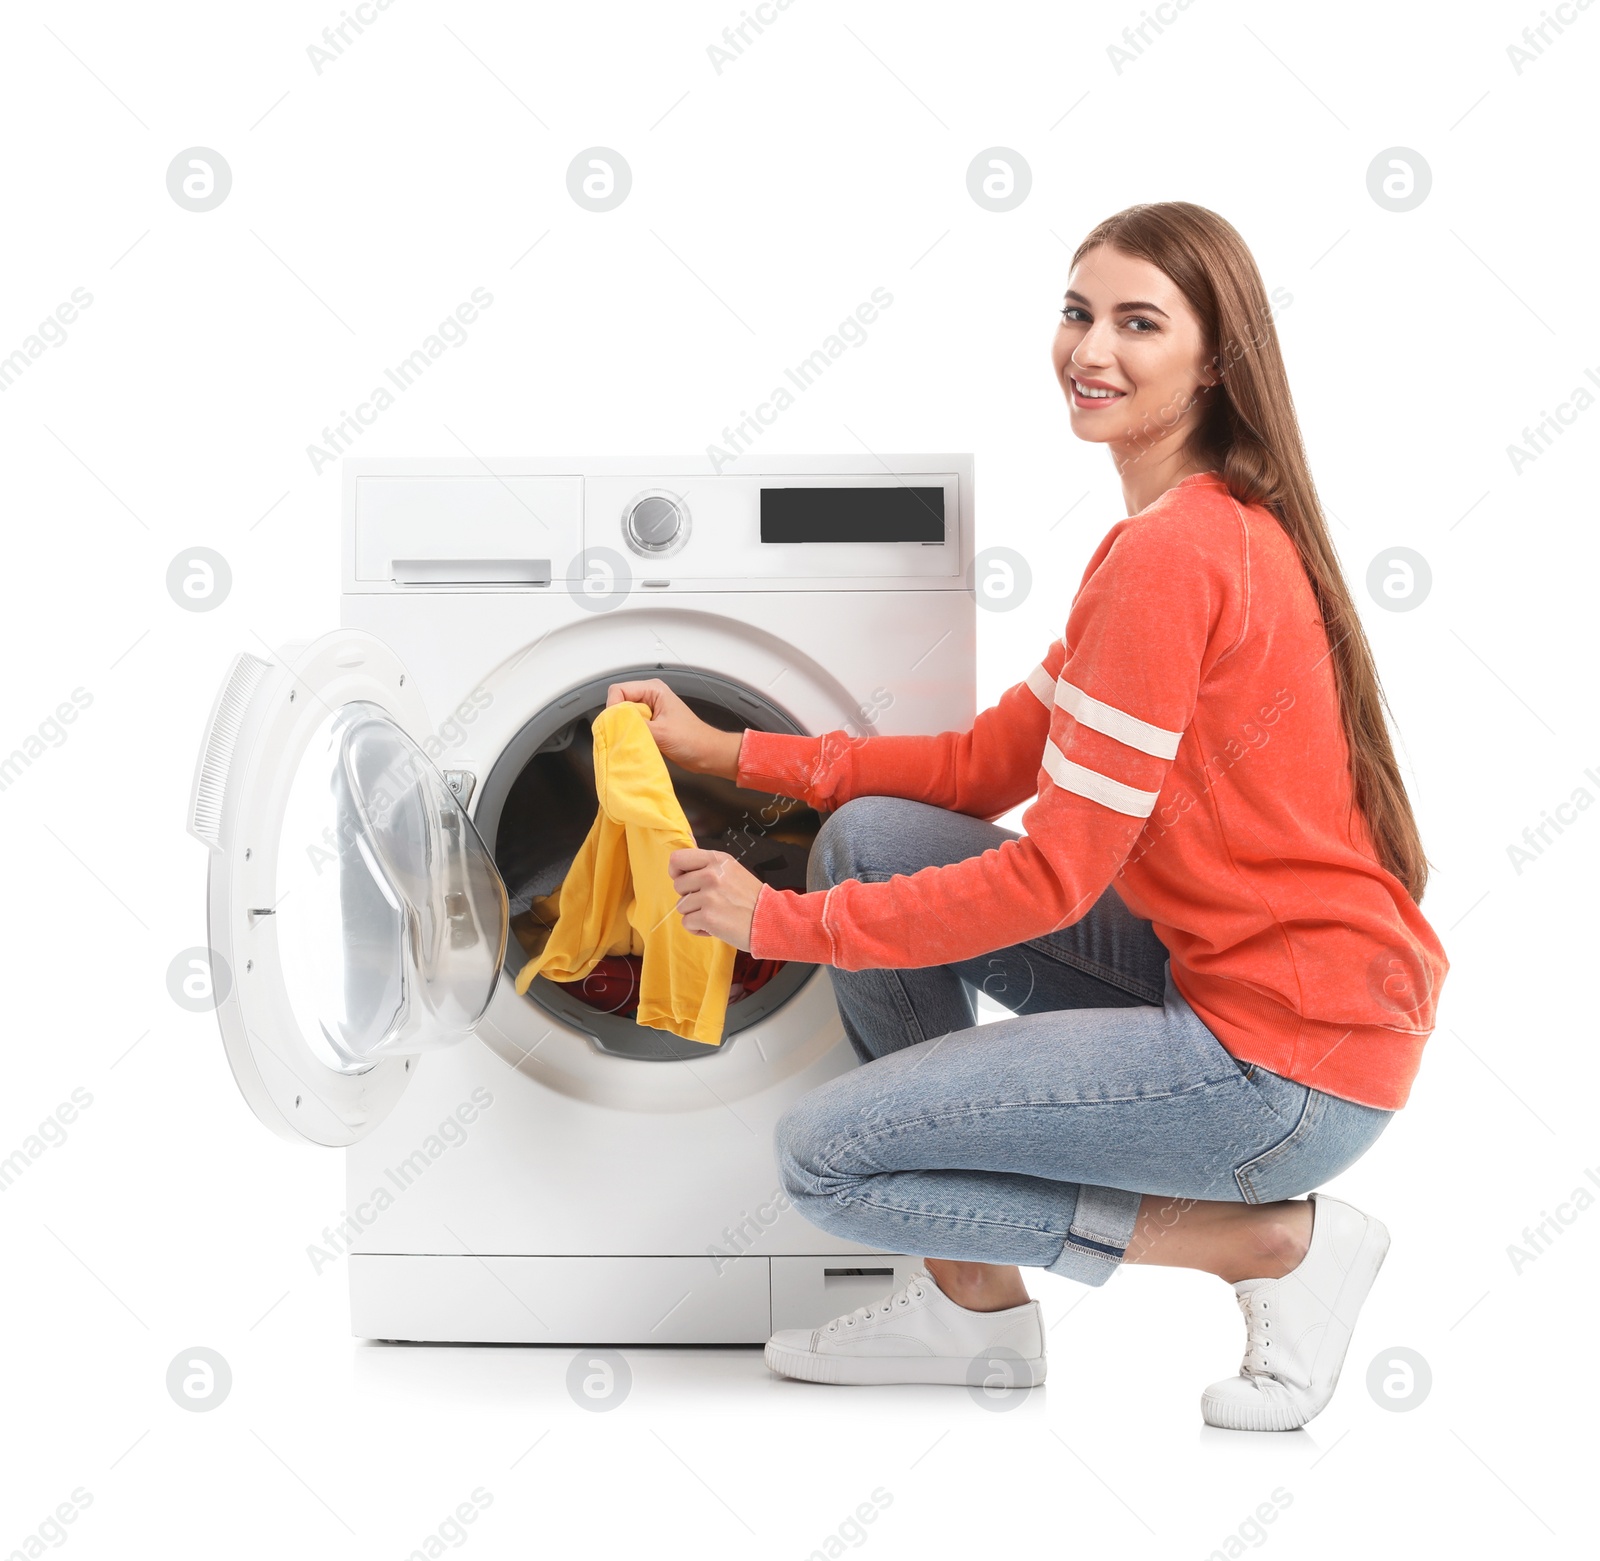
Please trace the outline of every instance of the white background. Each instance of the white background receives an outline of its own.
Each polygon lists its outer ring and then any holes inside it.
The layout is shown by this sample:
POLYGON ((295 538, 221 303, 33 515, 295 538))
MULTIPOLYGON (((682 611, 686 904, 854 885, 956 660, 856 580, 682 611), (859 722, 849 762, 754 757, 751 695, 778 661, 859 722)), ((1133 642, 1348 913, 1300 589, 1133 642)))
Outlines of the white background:
POLYGON ((1506 53, 1540 6, 1348 4, 1330 12, 1195 0, 1119 74, 1106 52, 1140 7, 792 4, 719 75, 707 55, 740 3, 546 8, 397 0, 318 75, 307 56, 339 4, 267 7, 8 5, 0 22, 6 233, 0 356, 81 286, 94 302, 0 397, 7 589, 1 751, 23 744, 77 688, 93 702, 1 795, 10 1001, 0 1156, 80 1088, 93 1104, 6 1189, 0 1555, 22 1546, 76 1486, 93 1499, 63 1540, 72 1556, 406 1556, 479 1486, 494 1498, 465 1541, 473 1556, 541 1553, 544 1543, 719 1558, 838 1551, 1211 1555, 1278 1489, 1280 1517, 1233 1546, 1281 1553, 1574 1554, 1590 1524, 1597 1209, 1585 1209, 1519 1274, 1507 1249, 1597 1169, 1591 909, 1600 815, 1586 811, 1519 873, 1506 849, 1600 769, 1593 705, 1594 409, 1517 474, 1507 448, 1600 367, 1594 316, 1593 91, 1600 18, 1585 10, 1519 75, 1506 53), (770 1380, 754 1350, 632 1352, 633 1392, 605 1416, 568 1399, 565 1351, 368 1347, 349 1339, 342 1268, 313 1273, 304 1251, 342 1206, 340 1157, 288 1147, 254 1123, 227 1074, 213 1022, 168 998, 168 962, 203 939, 204 851, 182 829, 200 727, 230 654, 332 628, 337 611, 338 468, 315 474, 306 448, 480 285, 495 299, 469 334, 361 438, 361 454, 700 454, 879 286, 894 297, 868 337, 761 437, 764 452, 975 451, 980 544, 1022 551, 1035 585, 1015 612, 980 614, 980 699, 1019 679, 1059 631, 1084 562, 1123 507, 1106 453, 1075 442, 1047 358, 1072 246, 1103 215, 1149 199, 1192 199, 1229 217, 1290 303, 1277 317, 1313 469, 1378 654, 1435 874, 1424 905, 1454 964, 1410 1105, 1335 1190, 1385 1219, 1395 1239, 1331 1408, 1304 1433, 1250 1437, 1203 1428, 1198 1393, 1237 1364, 1243 1333, 1228 1288, 1200 1274, 1129 1270, 1098 1291, 1035 1275, 1052 1326, 1049 1387, 996 1414, 954 1389, 809 1390, 770 1380), (235 1386, 216 1411, 183 1413, 163 1387, 168 1361, 197 1343, 226 1356, 235 1386), (622 206, 596 216, 567 196, 568 163, 595 144, 620 151, 635 181, 622 206), (967 196, 967 164, 996 144, 1018 150, 1034 172, 1030 198, 999 216, 967 196), (1434 584, 1416 611, 1382 611, 1363 586, 1370 560, 1393 545, 1422 553, 1434 584), (200 544, 227 558, 234 585, 214 612, 181 611, 165 589, 169 562, 200 544), (197 145, 227 159, 232 193, 210 213, 181 210, 164 183, 171 159, 197 145), (1395 1414, 1367 1393, 1368 1362, 1395 1345, 1419 1351, 1433 1371, 1427 1401, 1395 1414), (1414 148, 1433 170, 1430 197, 1398 214, 1368 196, 1368 164, 1390 146, 1414 148), (880 1486, 892 1502, 857 1536, 839 1528, 880 1486))

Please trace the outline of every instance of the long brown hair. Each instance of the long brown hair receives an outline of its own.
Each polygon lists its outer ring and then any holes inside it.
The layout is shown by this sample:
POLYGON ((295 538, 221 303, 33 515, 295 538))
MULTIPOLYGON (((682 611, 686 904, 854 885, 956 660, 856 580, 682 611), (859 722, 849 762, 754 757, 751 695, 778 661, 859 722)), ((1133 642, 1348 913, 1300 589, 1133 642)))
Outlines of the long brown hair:
POLYGON ((1363 814, 1380 863, 1420 902, 1428 876, 1428 864, 1386 723, 1387 706, 1371 650, 1334 550, 1307 462, 1266 290, 1252 255, 1234 226, 1209 209, 1184 201, 1132 205, 1098 224, 1073 252, 1074 267, 1096 246, 1105 245, 1154 265, 1175 283, 1202 324, 1208 363, 1221 381, 1203 394, 1206 405, 1185 452, 1222 476, 1237 501, 1261 505, 1274 515, 1297 548, 1325 625, 1352 775, 1354 802, 1363 814))

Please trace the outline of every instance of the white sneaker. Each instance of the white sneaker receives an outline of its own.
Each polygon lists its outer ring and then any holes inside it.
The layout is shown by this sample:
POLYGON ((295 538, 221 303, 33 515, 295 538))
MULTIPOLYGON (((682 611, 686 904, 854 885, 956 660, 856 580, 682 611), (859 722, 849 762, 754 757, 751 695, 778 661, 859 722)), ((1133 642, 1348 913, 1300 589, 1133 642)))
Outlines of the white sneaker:
POLYGON ((766 1345, 765 1362, 776 1374, 808 1381, 839 1384, 935 1383, 983 1385, 998 1378, 1009 1386, 1030 1387, 1043 1382, 1046 1374, 1045 1332, 1038 1301, 998 1311, 973 1311, 949 1300, 926 1270, 918 1270, 898 1292, 816 1328, 777 1330, 766 1345))
POLYGON ((1241 1430, 1293 1430, 1307 1423, 1327 1405, 1337 1384, 1357 1316, 1389 1248, 1390 1236, 1383 1223, 1338 1200, 1312 1192, 1313 1225, 1306 1257, 1284 1278, 1244 1280, 1233 1286, 1247 1325, 1247 1347, 1239 1375, 1212 1384, 1202 1396, 1202 1417, 1212 1426, 1241 1430))

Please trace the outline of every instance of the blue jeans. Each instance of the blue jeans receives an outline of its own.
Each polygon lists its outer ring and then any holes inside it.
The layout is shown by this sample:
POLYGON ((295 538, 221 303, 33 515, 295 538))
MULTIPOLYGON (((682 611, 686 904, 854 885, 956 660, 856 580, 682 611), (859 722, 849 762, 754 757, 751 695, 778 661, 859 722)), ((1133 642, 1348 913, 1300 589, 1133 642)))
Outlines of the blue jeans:
MULTIPOLYGON (((1035 1266, 1093 1285, 1105 1282, 1133 1243, 1142 1195, 1167 1198, 1159 1223, 1171 1223, 1187 1199, 1261 1203, 1303 1195, 1355 1162, 1394 1114, 1337 1097, 1234 1059, 1192 1010, 1171 981, 1167 950, 1110 888, 1079 922, 1044 937, 946 966, 830 972, 844 1028, 863 1065, 812 1090, 787 1110, 775 1128, 781 1183, 805 1219, 823 1230, 881 1250, 942 1258, 1035 1266), (969 986, 985 992, 1016 1016, 978 1026, 969 986)), ((978 855, 1018 836, 991 823, 915 801, 871 796, 855 798, 829 815, 811 851, 807 888, 819 890, 850 878, 873 882, 978 855)))

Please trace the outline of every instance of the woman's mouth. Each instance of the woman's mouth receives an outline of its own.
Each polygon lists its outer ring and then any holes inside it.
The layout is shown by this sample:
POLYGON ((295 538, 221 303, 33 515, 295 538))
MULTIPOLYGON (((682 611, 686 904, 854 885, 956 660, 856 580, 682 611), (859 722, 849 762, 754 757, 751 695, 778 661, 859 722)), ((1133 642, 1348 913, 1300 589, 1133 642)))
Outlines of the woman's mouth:
POLYGON ((1069 374, 1073 405, 1083 409, 1094 409, 1106 407, 1125 397, 1127 393, 1098 381, 1081 381, 1069 374))

